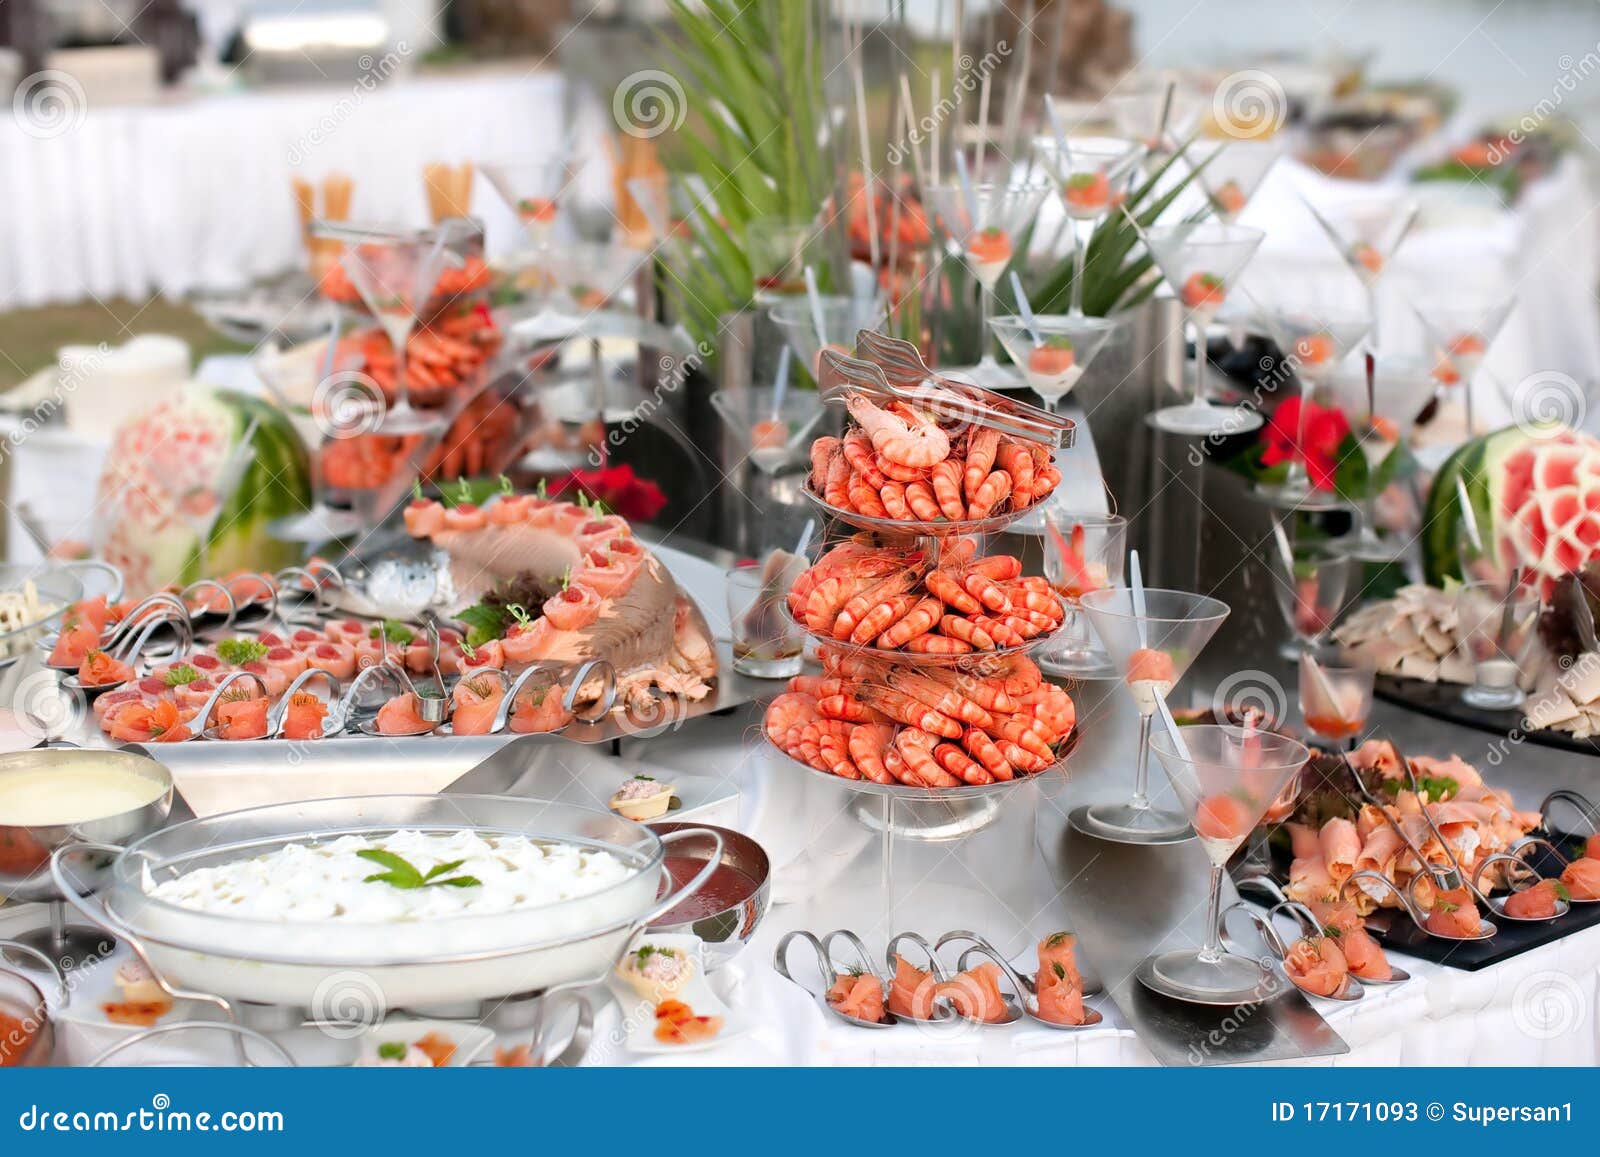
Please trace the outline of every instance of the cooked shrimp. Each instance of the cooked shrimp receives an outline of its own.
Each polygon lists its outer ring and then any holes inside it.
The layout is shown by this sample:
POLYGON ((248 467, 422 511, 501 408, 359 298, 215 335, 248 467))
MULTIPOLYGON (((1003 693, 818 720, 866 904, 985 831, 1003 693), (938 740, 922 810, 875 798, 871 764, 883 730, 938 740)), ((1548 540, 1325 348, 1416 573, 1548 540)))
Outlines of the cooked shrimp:
POLYGON ((968 727, 962 738, 962 742, 967 751, 978 760, 995 780, 1010 780, 1014 778, 1014 772, 1010 763, 1005 759, 995 741, 984 731, 976 727, 968 727))
POLYGON ((970 498, 967 513, 968 519, 979 519, 987 517, 992 513, 1010 496, 1012 489, 1012 477, 1003 470, 995 470, 989 474, 970 498))
POLYGON ((1011 477, 1011 495, 1014 508, 1023 508, 1031 503, 1033 495, 1034 469, 1032 456, 1025 445, 1010 439, 1003 439, 1000 444, 996 456, 997 466, 1011 477))
POLYGON ((880 497, 889 517, 898 521, 913 521, 913 515, 907 502, 904 484, 896 481, 886 481, 880 491, 880 497))
POLYGON ((891 517, 880 497, 879 491, 870 485, 859 472, 852 471, 847 486, 850 505, 857 513, 870 517, 887 519, 891 517))
POLYGON ((895 736, 894 746, 912 772, 929 787, 951 787, 960 786, 961 780, 943 769, 933 757, 932 752, 938 745, 938 739, 927 731, 908 726, 895 736))
POLYGON ((905 619, 922 601, 922 597, 913 592, 888 597, 870 610, 857 622, 850 636, 850 641, 858 645, 866 645, 905 619))
POLYGON ((841 445, 840 439, 830 436, 822 436, 813 441, 810 452, 811 470, 810 484, 815 492, 823 493, 835 453, 841 445))
POLYGON ((931 594, 956 611, 966 614, 982 613, 982 604, 965 589, 955 569, 942 565, 933 569, 925 576, 924 585, 931 594))
POLYGON ((961 748, 950 743, 941 743, 934 748, 932 753, 933 757, 945 771, 956 776, 970 784, 981 785, 994 782, 994 777, 982 765, 975 761, 961 748))
POLYGON ((912 609, 884 631, 877 640, 877 647, 890 650, 898 649, 915 641, 918 637, 927 635, 937 624, 943 613, 943 605, 937 598, 925 597, 920 599, 912 609))
POLYGON ((947 655, 971 653, 974 649, 972 645, 962 640, 941 634, 926 633, 908 640, 902 648, 910 653, 947 655))
POLYGON ((893 734, 893 728, 886 724, 863 724, 852 728, 848 741, 849 753, 856 767, 864 777, 878 783, 891 783, 895 780, 884 764, 884 757, 893 734))
POLYGON ((910 696, 931 709, 974 726, 989 727, 994 723, 989 712, 963 695, 955 689, 937 682, 920 673, 903 668, 892 668, 887 678, 890 686, 910 696))
POLYGON ((852 430, 841 443, 844 456, 852 468, 859 474, 866 485, 874 490, 879 490, 887 479, 874 462, 874 454, 870 441, 861 430, 852 430))
POLYGON ((939 628, 940 633, 966 644, 974 649, 982 651, 995 650, 998 644, 991 634, 978 624, 976 620, 954 615, 945 615, 941 620, 939 628))
POLYGON ((917 728, 947 738, 959 738, 963 731, 962 725, 956 720, 931 709, 902 692, 883 686, 864 685, 856 691, 859 698, 888 717, 912 728, 917 728))
POLYGON ((953 460, 947 459, 935 464, 930 473, 930 480, 934 496, 945 517, 953 521, 964 519, 966 508, 962 493, 962 468, 953 460))
POLYGON ((993 467, 1000 437, 998 431, 984 427, 977 427, 971 433, 968 440, 963 478, 965 498, 971 503, 993 467))
POLYGON ((847 410, 869 437, 876 451, 889 461, 904 466, 925 468, 948 457, 950 452, 950 439, 935 421, 918 419, 909 421, 878 406, 863 395, 854 395, 847 400, 847 410))
POLYGON ((879 454, 874 456, 874 465, 888 481, 897 481, 903 484, 926 479, 929 471, 925 468, 915 468, 895 463, 879 454))
POLYGON ((907 483, 905 490, 907 504, 917 519, 928 522, 937 521, 942 517, 943 513, 928 483, 923 481, 907 483))

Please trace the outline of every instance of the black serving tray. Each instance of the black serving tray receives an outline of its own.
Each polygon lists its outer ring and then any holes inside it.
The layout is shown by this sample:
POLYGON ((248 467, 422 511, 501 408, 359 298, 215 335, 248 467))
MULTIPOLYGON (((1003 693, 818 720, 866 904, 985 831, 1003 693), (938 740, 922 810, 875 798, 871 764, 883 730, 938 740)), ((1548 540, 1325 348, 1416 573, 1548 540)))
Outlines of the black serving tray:
POLYGON ((1521 710, 1488 710, 1472 707, 1461 700, 1461 687, 1455 684, 1433 683, 1380 673, 1375 680, 1374 694, 1380 699, 1453 723, 1504 737, 1515 731, 1521 739, 1533 744, 1581 754, 1600 755, 1600 741, 1593 739, 1579 739, 1568 733, 1549 729, 1522 729, 1523 717, 1521 710))
MULTIPOLYGON (((1573 903, 1565 916, 1546 922, 1514 921, 1486 913, 1500 931, 1492 938, 1478 941, 1450 941, 1426 935, 1401 911, 1381 908, 1366 919, 1367 928, 1386 950, 1391 949, 1425 960, 1472 973, 1558 940, 1574 932, 1600 924, 1600 903, 1573 903)), ((1560 876, 1560 864, 1544 849, 1535 849, 1526 856, 1526 862, 1545 876, 1560 876)), ((1288 887, 1288 861, 1284 852, 1276 848, 1271 855, 1272 874, 1281 886, 1288 887)), ((1546 836, 1557 847, 1565 850, 1585 838, 1564 834, 1546 836)))

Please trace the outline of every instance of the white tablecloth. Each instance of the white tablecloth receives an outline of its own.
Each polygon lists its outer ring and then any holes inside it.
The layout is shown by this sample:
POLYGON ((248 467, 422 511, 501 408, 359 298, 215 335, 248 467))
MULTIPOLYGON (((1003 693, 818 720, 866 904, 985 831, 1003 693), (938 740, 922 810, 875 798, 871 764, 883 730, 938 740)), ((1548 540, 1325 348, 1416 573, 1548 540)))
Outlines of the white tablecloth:
MULTIPOLYGON (((396 80, 369 93, 345 85, 183 98, 151 106, 89 108, 81 124, 57 138, 37 139, 8 117, 0 129, 0 309, 119 296, 140 299, 153 292, 176 296, 197 288, 230 287, 304 263, 290 179, 297 172, 313 180, 334 169, 355 177, 355 216, 420 225, 427 220, 422 165, 554 153, 564 137, 560 74, 516 71, 396 80)), ((513 245, 521 232, 480 175, 473 199, 499 249, 513 245)))

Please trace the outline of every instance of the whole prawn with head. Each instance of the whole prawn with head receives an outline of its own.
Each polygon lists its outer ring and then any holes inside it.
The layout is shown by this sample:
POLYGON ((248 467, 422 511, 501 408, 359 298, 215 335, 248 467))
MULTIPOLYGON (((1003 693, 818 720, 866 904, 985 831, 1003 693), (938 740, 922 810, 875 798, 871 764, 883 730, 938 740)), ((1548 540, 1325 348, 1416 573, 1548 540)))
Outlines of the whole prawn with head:
POLYGON ((901 403, 894 403, 892 408, 881 407, 863 395, 853 395, 847 401, 847 411, 869 438, 875 451, 889 462, 916 470, 925 470, 949 457, 951 450, 950 437, 933 416, 901 403))

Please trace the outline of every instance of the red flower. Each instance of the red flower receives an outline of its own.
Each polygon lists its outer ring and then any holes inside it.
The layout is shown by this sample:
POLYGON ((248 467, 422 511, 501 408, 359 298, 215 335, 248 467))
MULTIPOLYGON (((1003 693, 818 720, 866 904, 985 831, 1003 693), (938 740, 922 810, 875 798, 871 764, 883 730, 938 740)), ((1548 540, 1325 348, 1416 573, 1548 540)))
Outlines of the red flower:
POLYGON ((1263 466, 1272 467, 1298 458, 1304 461, 1309 479, 1316 490, 1333 490, 1340 449, 1351 431, 1348 419, 1338 408, 1321 406, 1311 401, 1305 401, 1303 419, 1301 398, 1294 395, 1277 406, 1263 429, 1262 440, 1264 444, 1261 460, 1263 466))
POLYGON ((554 496, 566 496, 570 490, 580 492, 604 504, 607 509, 632 522, 649 522, 666 506, 667 498, 656 483, 637 477, 629 464, 589 471, 574 471, 554 487, 554 496))

